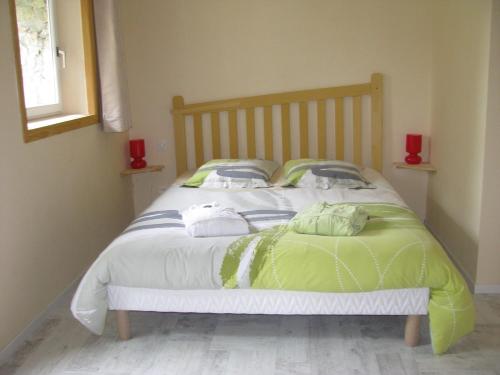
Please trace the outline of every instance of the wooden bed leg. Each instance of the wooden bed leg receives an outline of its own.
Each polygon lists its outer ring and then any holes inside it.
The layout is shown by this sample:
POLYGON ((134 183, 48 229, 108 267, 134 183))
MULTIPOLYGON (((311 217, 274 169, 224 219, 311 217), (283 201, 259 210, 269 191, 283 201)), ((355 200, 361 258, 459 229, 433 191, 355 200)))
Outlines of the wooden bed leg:
POLYGON ((118 331, 118 335, 121 340, 128 340, 130 337, 130 326, 129 322, 128 311, 124 310, 116 310, 117 325, 118 331))
POLYGON ((404 337, 406 345, 412 347, 419 345, 420 335, 420 315, 408 315, 406 320, 405 329, 405 333, 404 337))

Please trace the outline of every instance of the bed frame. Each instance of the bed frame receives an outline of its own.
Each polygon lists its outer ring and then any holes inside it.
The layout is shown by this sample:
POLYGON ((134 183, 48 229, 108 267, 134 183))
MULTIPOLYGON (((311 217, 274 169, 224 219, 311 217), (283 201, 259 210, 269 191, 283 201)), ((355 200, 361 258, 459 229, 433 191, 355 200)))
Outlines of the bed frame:
MULTIPOLYGON (((370 97, 371 114, 370 123, 371 140, 370 145, 371 167, 382 173, 383 127, 383 76, 379 73, 373 73, 370 82, 350 85, 271 94, 199 103, 185 104, 182 96, 173 96, 173 107, 171 111, 173 116, 176 152, 176 173, 178 177, 188 170, 188 154, 186 125, 188 117, 192 117, 194 140, 194 160, 197 168, 205 162, 202 115, 207 114, 210 118, 212 158, 221 158, 221 128, 220 123, 221 113, 228 113, 229 158, 256 158, 256 108, 263 108, 264 142, 264 159, 274 160, 276 156, 273 149, 274 141, 281 142, 282 153, 281 158, 283 163, 291 159, 291 104, 299 104, 299 152, 300 158, 312 157, 309 148, 309 128, 313 126, 309 121, 309 102, 316 102, 317 114, 317 154, 319 158, 327 158, 327 118, 326 101, 334 99, 335 158, 344 161, 346 144, 345 129, 344 102, 346 98, 352 98, 352 148, 353 162, 363 166, 362 117, 362 96, 370 97), (273 109, 276 105, 280 107, 281 115, 281 138, 273 140, 273 109), (245 111, 245 134, 238 134, 238 111, 245 111), (243 156, 238 146, 241 137, 246 138, 247 154, 243 156)), ((420 316, 427 312, 427 300, 423 302, 425 306, 415 307, 407 303, 408 296, 402 290, 379 299, 378 307, 366 310, 346 310, 342 308, 342 293, 326 293, 324 297, 331 306, 331 310, 318 308, 304 312, 300 310, 286 309, 279 312, 265 311, 258 308, 251 311, 237 308, 238 293, 235 293, 234 302, 217 309, 215 302, 199 308, 203 301, 204 295, 188 296, 198 291, 165 291, 163 296, 155 296, 157 302, 160 297, 160 308, 153 300, 145 304, 152 307, 148 311, 195 312, 277 314, 332 314, 407 315, 405 330, 405 341, 408 346, 416 346, 419 341, 420 316), (395 299, 404 307, 391 310, 388 302, 390 298, 395 299)), ((108 290, 111 297, 110 308, 117 311, 117 322, 119 337, 124 340, 130 338, 130 331, 128 310, 145 310, 142 303, 122 302, 135 293, 133 290, 108 290)), ((428 290, 419 290, 420 296, 428 299, 428 290)), ((289 292, 291 298, 301 298, 298 292, 289 292)), ((137 298, 144 300, 146 291, 141 291, 137 298)), ((375 295, 378 291, 367 293, 375 295)), ((219 300, 217 296, 212 301, 219 300)))

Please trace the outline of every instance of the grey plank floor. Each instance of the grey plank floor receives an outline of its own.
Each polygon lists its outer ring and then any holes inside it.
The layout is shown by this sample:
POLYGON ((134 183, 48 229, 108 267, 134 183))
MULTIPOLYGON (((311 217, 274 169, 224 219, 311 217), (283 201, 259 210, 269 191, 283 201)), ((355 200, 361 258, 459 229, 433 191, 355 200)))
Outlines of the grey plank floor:
POLYGON ((415 348, 405 347, 403 341, 404 317, 314 316, 278 316, 153 313, 131 313, 133 337, 129 342, 119 342, 116 336, 114 314, 109 314, 104 336, 92 335, 70 316, 69 299, 48 318, 41 329, 15 355, 10 361, 0 366, 0 375, 35 374, 39 375, 58 374, 88 375, 93 374, 123 375, 142 374, 199 374, 203 375, 222 374, 371 374, 408 374, 500 375, 500 296, 482 296, 475 297, 477 312, 477 326, 475 332, 463 340, 446 355, 434 356, 431 351, 427 321, 422 326, 422 345, 415 348))

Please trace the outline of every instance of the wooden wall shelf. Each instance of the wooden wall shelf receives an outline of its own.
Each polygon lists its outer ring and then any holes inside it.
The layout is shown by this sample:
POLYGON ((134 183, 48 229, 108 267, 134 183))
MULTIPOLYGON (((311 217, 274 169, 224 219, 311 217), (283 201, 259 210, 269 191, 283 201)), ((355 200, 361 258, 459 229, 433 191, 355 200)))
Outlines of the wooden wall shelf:
POLYGON ((394 166, 397 168, 405 169, 409 169, 422 171, 433 172, 437 172, 437 169, 434 167, 429 163, 423 163, 414 165, 408 164, 404 162, 394 162, 394 166))
POLYGON ((124 176, 135 174, 145 173, 152 172, 158 172, 162 170, 163 170, 164 166, 162 165, 151 165, 144 168, 138 169, 134 169, 130 168, 126 169, 121 172, 121 175, 124 176))

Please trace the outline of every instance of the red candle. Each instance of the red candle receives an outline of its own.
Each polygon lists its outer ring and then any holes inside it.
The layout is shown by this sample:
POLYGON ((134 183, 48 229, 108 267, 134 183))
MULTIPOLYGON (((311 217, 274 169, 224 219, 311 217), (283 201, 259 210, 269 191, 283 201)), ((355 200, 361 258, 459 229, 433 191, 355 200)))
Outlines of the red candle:
POLYGON ((411 164, 420 164, 422 160, 418 154, 422 151, 422 134, 406 134, 406 151, 410 154, 405 157, 406 163, 411 164))
POLYGON ((144 139, 133 139, 129 141, 130 156, 134 159, 131 163, 131 167, 134 169, 138 169, 145 168, 147 164, 145 160, 141 159, 145 156, 145 146, 144 139))

